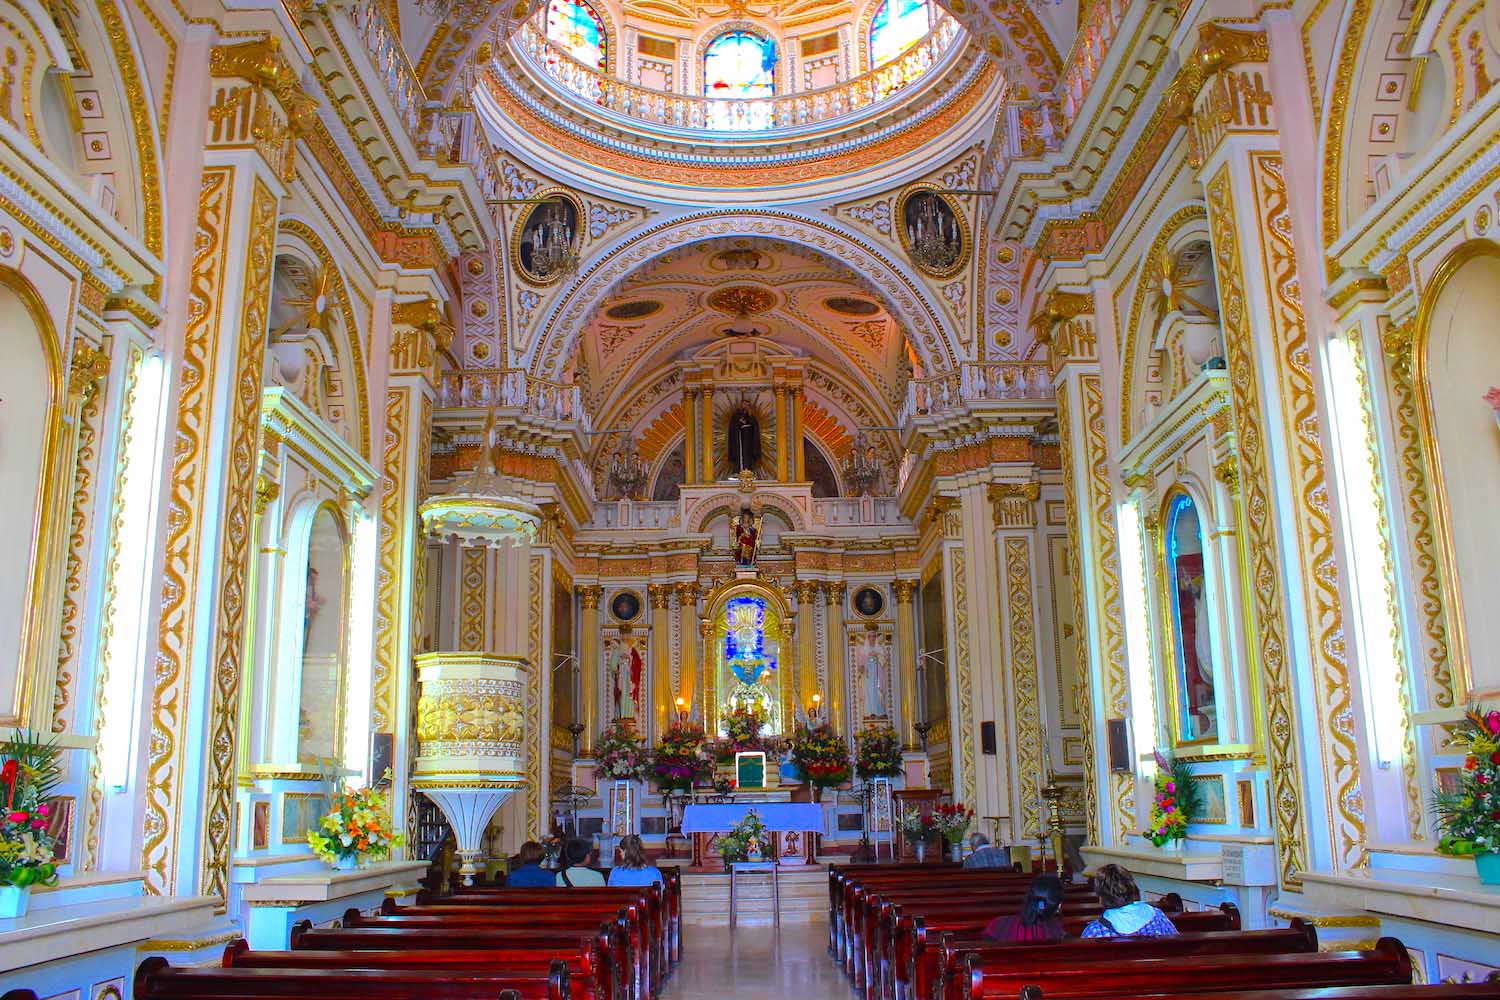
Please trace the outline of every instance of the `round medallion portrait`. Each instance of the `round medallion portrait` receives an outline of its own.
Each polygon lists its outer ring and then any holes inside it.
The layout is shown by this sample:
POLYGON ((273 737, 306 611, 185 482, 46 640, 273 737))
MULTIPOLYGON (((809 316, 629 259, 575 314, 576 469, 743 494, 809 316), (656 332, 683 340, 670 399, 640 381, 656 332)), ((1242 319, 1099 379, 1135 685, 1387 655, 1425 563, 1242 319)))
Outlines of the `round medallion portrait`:
POLYGON ((849 316, 864 317, 873 316, 880 312, 880 306, 871 300, 850 296, 832 296, 825 299, 823 303, 826 308, 834 312, 849 316))
POLYGON ((632 622, 640 616, 642 609, 642 602, 640 596, 635 591, 619 591, 612 599, 610 605, 612 615, 620 622, 632 622))
POLYGON ((644 299, 618 303, 605 308, 605 314, 609 319, 626 320, 644 318, 654 314, 662 309, 663 305, 659 300, 644 299))
POLYGON ((854 594, 852 603, 855 611, 863 617, 870 618, 877 617, 884 609, 885 599, 883 594, 878 589, 871 587, 862 587, 854 594))

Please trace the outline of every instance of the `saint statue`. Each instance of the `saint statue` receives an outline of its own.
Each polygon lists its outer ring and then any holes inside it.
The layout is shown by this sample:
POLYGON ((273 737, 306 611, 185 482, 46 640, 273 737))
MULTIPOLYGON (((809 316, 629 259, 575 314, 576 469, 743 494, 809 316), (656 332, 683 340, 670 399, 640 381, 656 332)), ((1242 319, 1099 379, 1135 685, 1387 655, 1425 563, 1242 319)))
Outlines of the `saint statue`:
POLYGON ((881 690, 881 677, 884 671, 880 643, 872 637, 867 647, 867 655, 864 666, 864 678, 865 714, 869 716, 882 717, 887 714, 881 690))
POLYGON ((737 566, 749 568, 755 565, 756 554, 762 526, 762 517, 752 511, 749 507, 744 507, 731 523, 733 550, 737 566))
POLYGON ((734 474, 742 470, 755 470, 761 461, 760 430, 758 420, 747 405, 740 405, 731 418, 728 430, 727 451, 730 472, 734 474))

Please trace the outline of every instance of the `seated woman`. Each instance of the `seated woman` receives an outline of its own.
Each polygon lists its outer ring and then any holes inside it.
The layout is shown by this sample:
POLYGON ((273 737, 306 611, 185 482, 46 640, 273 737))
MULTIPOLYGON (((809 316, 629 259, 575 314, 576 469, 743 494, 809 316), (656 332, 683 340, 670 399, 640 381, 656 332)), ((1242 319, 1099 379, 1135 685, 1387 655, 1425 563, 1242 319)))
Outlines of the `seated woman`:
POLYGON ((1065 935, 1059 916, 1064 890, 1061 880, 1056 875, 1042 874, 1035 878, 1030 885, 1019 914, 997 917, 983 931, 985 937, 998 942, 1050 943, 1060 941, 1065 935))
POLYGON ((560 887, 603 887, 606 883, 603 875, 586 864, 592 849, 590 842, 579 838, 571 838, 565 844, 563 850, 564 868, 556 874, 556 885, 560 887))
POLYGON ((1171 936, 1178 933, 1174 924, 1157 908, 1140 900, 1140 890, 1128 870, 1114 864, 1106 864, 1099 869, 1095 877, 1095 890, 1106 911, 1085 927, 1081 934, 1082 938, 1116 937, 1148 937, 1171 936))
POLYGON ((527 841, 521 846, 518 856, 518 865, 507 877, 506 886, 514 888, 533 888, 554 887, 556 883, 555 873, 542 867, 541 863, 546 855, 545 849, 536 841, 527 841))
POLYGON ((647 862, 641 838, 636 835, 626 835, 620 842, 621 863, 611 869, 608 880, 608 886, 648 886, 654 884, 663 884, 664 880, 660 870, 647 862))

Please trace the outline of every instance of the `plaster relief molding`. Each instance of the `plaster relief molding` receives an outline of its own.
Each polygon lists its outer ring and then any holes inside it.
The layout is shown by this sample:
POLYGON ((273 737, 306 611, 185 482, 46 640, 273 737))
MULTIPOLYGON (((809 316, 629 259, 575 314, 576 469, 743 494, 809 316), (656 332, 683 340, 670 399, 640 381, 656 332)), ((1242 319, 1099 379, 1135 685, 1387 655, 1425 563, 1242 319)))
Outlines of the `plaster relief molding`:
POLYGON ((1035 505, 1040 496, 1040 482, 1033 481, 1021 483, 995 483, 988 486, 988 497, 993 506, 993 520, 995 528, 1030 528, 1036 526, 1035 505))
POLYGON ((555 306, 551 306, 543 323, 530 367, 535 374, 545 378, 558 378, 591 309, 632 272, 653 259, 684 244, 722 236, 762 236, 804 245, 841 261, 852 270, 869 276, 889 311, 905 329, 928 370, 941 371, 953 368, 954 361, 942 332, 944 328, 921 282, 882 252, 858 237, 817 220, 784 212, 706 212, 667 221, 646 232, 621 241, 585 265, 585 271, 555 306))

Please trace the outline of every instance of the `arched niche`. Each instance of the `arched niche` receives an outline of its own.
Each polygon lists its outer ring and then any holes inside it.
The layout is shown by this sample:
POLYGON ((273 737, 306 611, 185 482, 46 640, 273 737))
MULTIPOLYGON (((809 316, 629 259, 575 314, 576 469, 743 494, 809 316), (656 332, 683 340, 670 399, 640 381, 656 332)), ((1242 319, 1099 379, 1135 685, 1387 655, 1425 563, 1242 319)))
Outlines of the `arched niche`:
POLYGON ((279 610, 276 640, 267 666, 272 697, 270 725, 271 763, 300 765, 312 769, 341 766, 350 588, 349 574, 350 550, 346 526, 337 506, 305 497, 294 504, 287 518, 285 568, 274 591, 265 595, 279 610))
POLYGON ((54 515, 60 508, 59 470, 66 464, 62 450, 63 372, 60 348, 46 309, 36 291, 14 271, 0 268, 0 328, 5 331, 6 363, 0 366, 0 512, 8 529, 0 539, 0 682, 0 726, 36 727, 43 681, 50 684, 47 660, 55 657, 53 578, 61 562, 60 553, 53 555, 60 528, 54 515))
POLYGON ((1500 578, 1493 569, 1500 561, 1500 532, 1495 531, 1494 504, 1500 493, 1500 413, 1486 397, 1500 381, 1495 359, 1500 356, 1500 330, 1494 323, 1500 312, 1500 245, 1477 240, 1459 247, 1438 267, 1423 297, 1412 344, 1415 384, 1419 397, 1420 431, 1431 474, 1433 504, 1448 611, 1449 653, 1455 666, 1458 699, 1500 694, 1500 657, 1493 652, 1500 640, 1500 621, 1493 612, 1500 603, 1500 578))
POLYGON ((724 716, 732 705, 756 702, 767 711, 767 735, 789 734, 795 718, 794 679, 796 668, 795 624, 790 605, 778 587, 765 580, 734 578, 720 585, 707 596, 705 603, 706 632, 701 684, 705 729, 711 734, 718 733, 724 716))
POLYGON ((1207 527, 1199 505, 1188 490, 1176 486, 1169 490, 1161 512, 1162 538, 1160 557, 1161 587, 1168 682, 1171 699, 1169 718, 1174 744, 1213 743, 1220 737, 1211 603, 1217 596, 1211 584, 1212 558, 1207 542, 1207 527))
POLYGON ((299 763, 312 764, 338 757, 343 747, 342 731, 349 596, 349 548, 342 521, 336 510, 325 504, 314 511, 308 530, 307 556, 302 579, 302 650, 297 662, 300 670, 297 756, 299 763))

